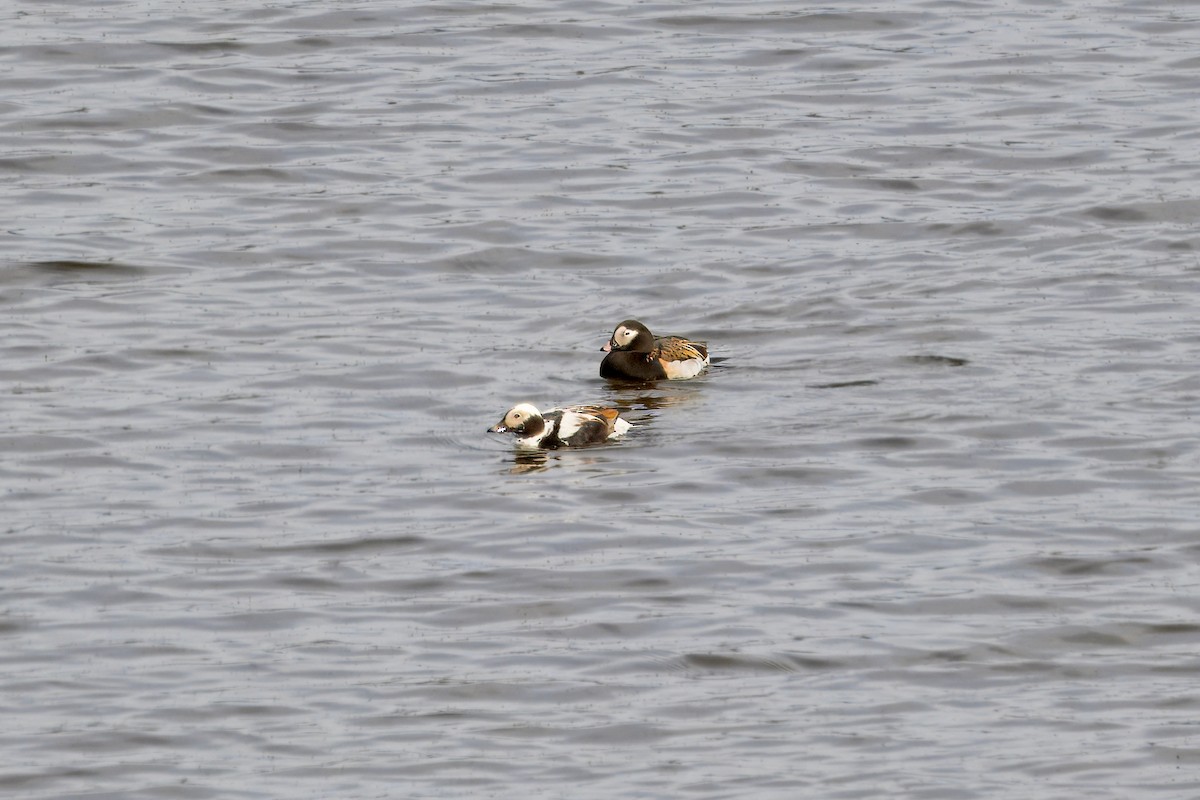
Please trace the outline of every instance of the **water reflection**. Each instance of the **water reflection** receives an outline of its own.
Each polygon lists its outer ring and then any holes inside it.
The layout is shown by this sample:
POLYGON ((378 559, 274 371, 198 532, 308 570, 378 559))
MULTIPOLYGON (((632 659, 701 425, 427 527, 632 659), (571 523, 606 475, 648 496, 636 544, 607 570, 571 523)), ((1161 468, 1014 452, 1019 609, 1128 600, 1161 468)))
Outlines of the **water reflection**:
POLYGON ((576 448, 565 448, 557 450, 545 450, 517 447, 506 461, 508 474, 517 475, 545 472, 551 468, 570 464, 575 467, 595 465, 604 461, 596 455, 587 455, 587 451, 602 450, 615 446, 615 441, 576 448))
POLYGON ((702 382, 693 382, 685 383, 669 381, 646 382, 608 381, 608 401, 623 413, 635 414, 640 411, 654 411, 679 406, 694 400, 702 388, 702 382))
POLYGON ((524 474, 544 471, 548 469, 551 455, 557 456, 557 452, 527 448, 517 446, 512 454, 507 471, 511 474, 524 474))
POLYGON ((880 381, 873 379, 862 379, 852 381, 836 382, 821 384, 812 384, 807 388, 818 389, 832 389, 851 388, 877 385, 880 381))
POLYGON ((901 359, 910 363, 920 365, 940 365, 954 367, 966 366, 970 362, 965 358, 928 354, 908 356, 901 359))
POLYGON ((131 280, 144 276, 149 270, 143 267, 109 260, 99 261, 62 259, 52 260, 27 261, 13 265, 12 269, 6 271, 0 284, 38 285, 48 283, 52 285, 62 283, 89 283, 107 280, 131 280))

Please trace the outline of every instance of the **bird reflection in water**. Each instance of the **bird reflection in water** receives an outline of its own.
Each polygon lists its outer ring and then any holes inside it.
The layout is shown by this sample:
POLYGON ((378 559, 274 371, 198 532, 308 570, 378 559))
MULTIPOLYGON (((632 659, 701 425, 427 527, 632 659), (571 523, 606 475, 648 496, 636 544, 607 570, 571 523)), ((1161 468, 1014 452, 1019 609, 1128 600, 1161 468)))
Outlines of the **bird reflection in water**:
POLYGON ((583 450, 598 449, 606 449, 614 445, 595 445, 587 448, 574 448, 555 450, 541 450, 525 448, 518 448, 512 455, 507 472, 514 475, 537 473, 568 463, 575 465, 590 465, 600 463, 602 459, 592 456, 583 455, 583 450))
POLYGON ((694 400, 699 395, 700 382, 685 384, 667 381, 653 382, 634 382, 610 380, 608 384, 608 402, 619 409, 624 414, 629 414, 633 423, 638 424, 638 411, 655 411, 685 404, 694 400))
POLYGON ((508 470, 510 474, 524 474, 544 471, 548 469, 550 456, 558 454, 549 451, 518 447, 512 455, 512 462, 508 470))

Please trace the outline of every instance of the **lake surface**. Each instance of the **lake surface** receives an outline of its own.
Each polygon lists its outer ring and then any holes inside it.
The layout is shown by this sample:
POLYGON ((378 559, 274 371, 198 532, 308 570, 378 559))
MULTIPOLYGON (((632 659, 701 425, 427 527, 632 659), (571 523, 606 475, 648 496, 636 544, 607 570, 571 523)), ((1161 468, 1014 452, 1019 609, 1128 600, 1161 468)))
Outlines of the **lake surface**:
POLYGON ((1200 797, 1200 230, 1200 6, 1173 2, 923 2, 809 7, 788 2, 292 3, 17 2, 0 13, 0 210, 0 791, 9 798, 1106 798, 1200 797), (518 401, 616 404, 637 427, 613 446, 529 456, 484 430, 518 401), (628 387, 599 379, 600 348, 616 323, 632 315, 659 332, 707 340, 718 363, 695 381, 628 387))

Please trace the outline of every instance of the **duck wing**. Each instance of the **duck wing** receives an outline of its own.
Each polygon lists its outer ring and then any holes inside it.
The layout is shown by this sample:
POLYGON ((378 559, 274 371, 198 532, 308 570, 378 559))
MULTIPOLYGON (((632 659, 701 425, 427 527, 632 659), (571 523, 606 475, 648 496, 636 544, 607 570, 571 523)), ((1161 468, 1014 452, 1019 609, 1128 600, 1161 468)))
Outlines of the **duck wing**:
POLYGON ((558 433, 559 437, 570 444, 594 443, 604 441, 618 429, 619 411, 615 408, 593 405, 573 406, 563 410, 562 420, 558 433))
POLYGON ((705 343, 692 341, 681 337, 669 336, 660 338, 656 341, 657 357, 666 361, 686 361, 694 359, 707 360, 708 354, 705 343))

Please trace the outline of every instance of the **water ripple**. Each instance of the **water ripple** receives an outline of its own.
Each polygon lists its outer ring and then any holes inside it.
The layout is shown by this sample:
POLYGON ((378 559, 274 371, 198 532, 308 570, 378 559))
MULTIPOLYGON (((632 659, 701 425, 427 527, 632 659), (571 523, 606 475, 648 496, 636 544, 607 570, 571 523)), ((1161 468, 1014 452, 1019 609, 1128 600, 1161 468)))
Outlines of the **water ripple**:
POLYGON ((8 703, 0 784, 23 797, 505 795, 610 797, 888 795, 1171 797, 1194 796, 1195 643, 1196 330, 1195 19, 1175 9, 1126 3, 1082 13, 1049 6, 911 2, 883 10, 806 9, 770 0, 690 6, 577 3, 229 7, 204 0, 181 11, 134 4, 30 8, 0 35, 8 91, 0 105, 6 206, 0 291, 3 535, 0 682, 8 703), (714 366, 695 381, 626 386, 599 379, 600 344, 628 316, 709 341, 714 366), (611 403, 638 426, 623 442, 577 452, 527 453, 484 431, 520 398, 544 405, 611 403))

